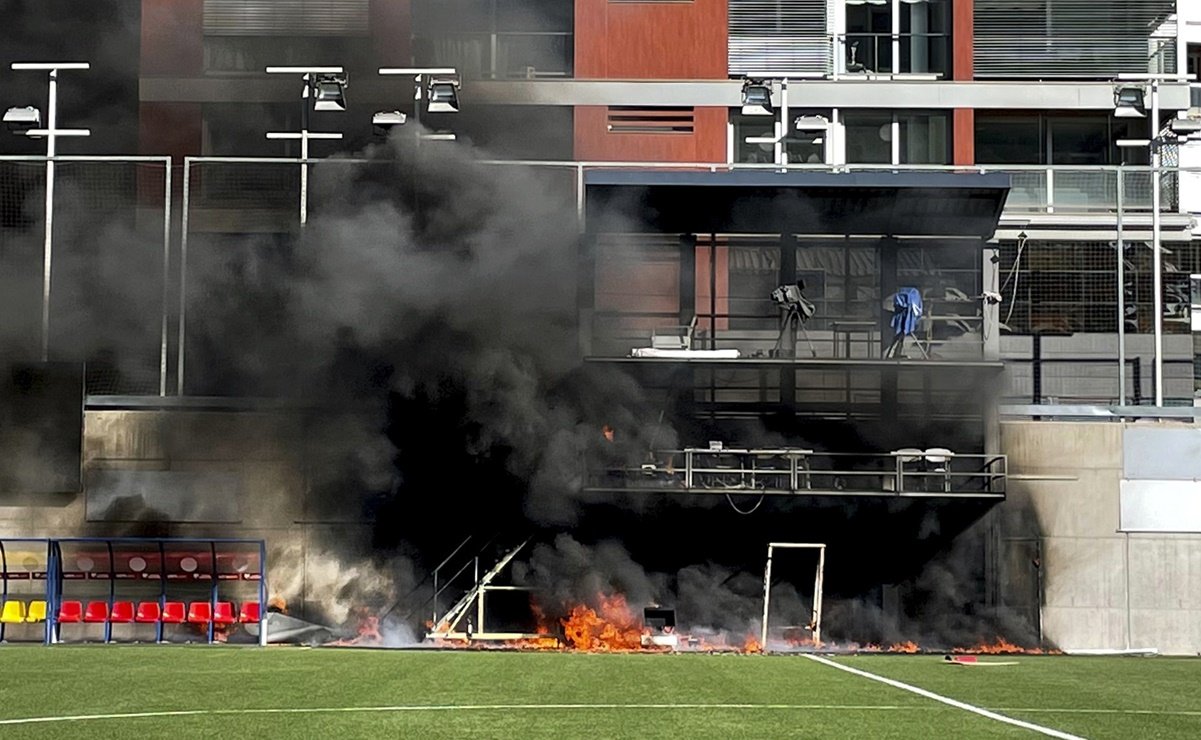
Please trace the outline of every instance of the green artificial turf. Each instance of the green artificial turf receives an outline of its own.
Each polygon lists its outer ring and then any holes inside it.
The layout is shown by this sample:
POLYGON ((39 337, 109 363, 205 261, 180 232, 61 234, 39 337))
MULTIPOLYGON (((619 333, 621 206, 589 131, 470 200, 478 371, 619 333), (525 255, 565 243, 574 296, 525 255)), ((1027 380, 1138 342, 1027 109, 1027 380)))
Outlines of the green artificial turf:
MULTIPOLYGON (((198 710, 222 713, 0 725, 0 738, 255 737, 558 737, 787 737, 956 738, 1036 736, 1029 732, 797 656, 690 655, 597 655, 562 653, 450 652, 191 646, 30 646, 0 646, 0 719, 198 710), (243 713, 245 709, 317 709, 313 712, 243 713), (592 705, 584 708, 510 705, 592 705), (376 711, 336 711, 374 707, 376 711), (488 705, 496 708, 443 708, 488 705)), ((1182 659, 1121 659, 1018 657, 1019 666, 968 669, 944 665, 937 656, 863 656, 835 660, 1027 721, 1090 737, 1201 737, 1201 661, 1182 659)))

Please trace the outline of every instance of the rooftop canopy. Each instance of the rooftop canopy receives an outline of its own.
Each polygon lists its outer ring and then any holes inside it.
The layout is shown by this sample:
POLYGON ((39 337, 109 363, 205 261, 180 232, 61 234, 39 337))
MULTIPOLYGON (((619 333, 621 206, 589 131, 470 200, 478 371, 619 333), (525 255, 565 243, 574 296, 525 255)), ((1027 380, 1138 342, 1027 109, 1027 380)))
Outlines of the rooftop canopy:
POLYGON ((589 233, 620 233, 641 232, 678 233, 803 234, 893 237, 932 236, 988 240, 993 236, 1010 187, 1009 175, 998 173, 891 172, 847 173, 796 171, 783 172, 754 170, 711 172, 660 170, 607 169, 586 171, 585 223, 589 233))

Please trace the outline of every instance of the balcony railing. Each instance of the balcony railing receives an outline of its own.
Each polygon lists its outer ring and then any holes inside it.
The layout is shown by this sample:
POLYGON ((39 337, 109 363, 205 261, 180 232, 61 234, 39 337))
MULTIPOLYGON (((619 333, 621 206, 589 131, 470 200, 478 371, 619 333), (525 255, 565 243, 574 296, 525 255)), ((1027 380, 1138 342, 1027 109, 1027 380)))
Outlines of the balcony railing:
POLYGON ((1004 455, 960 454, 944 449, 907 449, 886 453, 832 453, 794 448, 772 449, 687 449, 658 451, 640 466, 599 466, 590 472, 589 487, 597 489, 643 490, 648 492, 730 494, 998 498, 1005 496, 1007 469, 1004 455))

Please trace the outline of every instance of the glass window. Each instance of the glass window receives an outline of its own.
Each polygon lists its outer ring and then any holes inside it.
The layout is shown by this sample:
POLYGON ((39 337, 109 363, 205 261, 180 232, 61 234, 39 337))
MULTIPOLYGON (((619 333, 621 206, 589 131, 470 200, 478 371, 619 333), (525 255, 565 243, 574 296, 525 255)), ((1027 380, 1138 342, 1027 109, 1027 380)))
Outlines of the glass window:
POLYGON ((746 138, 751 137, 774 137, 774 130, 775 118, 768 116, 754 116, 744 115, 736 110, 732 115, 734 144, 734 162, 741 163, 750 163, 769 164, 775 162, 774 151, 774 145, 769 143, 747 143, 746 138))
POLYGON ((977 115, 975 125, 975 140, 976 162, 983 164, 1044 164, 1044 139, 1039 115, 1015 116, 991 116, 977 115))
POLYGON ((1108 163, 1112 142, 1109 134, 1108 119, 1104 117, 1075 117, 1071 118, 1049 118, 1051 137, 1051 165, 1102 165, 1108 163))
POLYGON ((948 134, 948 123, 946 114, 902 114, 898 116, 900 132, 900 163, 913 164, 949 164, 951 160, 950 138, 948 134))
POLYGON ((903 2, 900 6, 900 71, 915 73, 944 73, 948 70, 949 38, 949 16, 947 0, 927 0, 923 2, 903 2))
POLYGON ((892 72, 891 8, 887 5, 863 3, 848 4, 846 8, 847 35, 846 40, 847 72, 887 73, 892 72))
POLYGON ((892 116, 887 113, 867 111, 847 111, 844 115, 847 162, 853 164, 892 164, 892 116))

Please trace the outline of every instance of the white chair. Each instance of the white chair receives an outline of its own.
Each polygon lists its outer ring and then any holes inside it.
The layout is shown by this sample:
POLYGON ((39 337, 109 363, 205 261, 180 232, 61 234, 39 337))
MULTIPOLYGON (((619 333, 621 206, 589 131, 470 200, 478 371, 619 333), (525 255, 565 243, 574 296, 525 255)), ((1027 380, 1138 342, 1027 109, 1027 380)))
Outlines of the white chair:
POLYGON ((951 479, 950 462, 954 454, 951 450, 944 448, 929 448, 924 451, 924 456, 928 473, 942 473, 942 490, 948 492, 951 490, 951 479))
POLYGON ((904 482, 904 474, 907 472, 917 472, 919 465, 924 458, 924 451, 917 448, 901 448, 890 453, 897 461, 899 465, 899 476, 894 485, 897 491, 905 491, 904 482))

